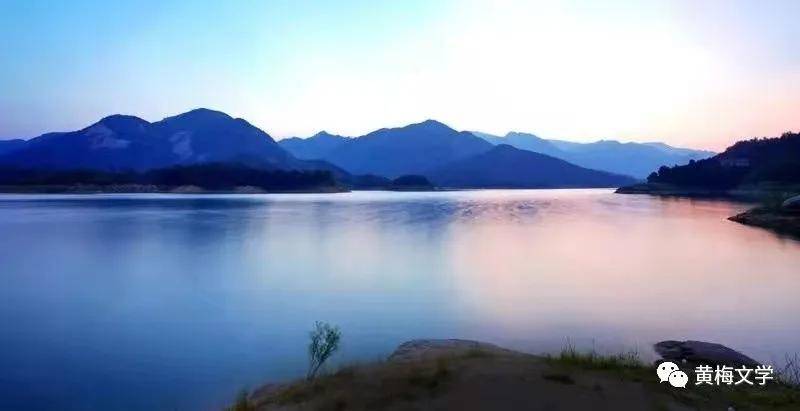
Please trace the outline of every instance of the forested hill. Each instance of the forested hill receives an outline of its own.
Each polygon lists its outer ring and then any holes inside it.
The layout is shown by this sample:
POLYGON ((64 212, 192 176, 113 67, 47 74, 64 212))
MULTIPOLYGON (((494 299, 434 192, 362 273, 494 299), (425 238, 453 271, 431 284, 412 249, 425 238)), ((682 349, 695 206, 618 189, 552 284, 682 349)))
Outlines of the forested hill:
POLYGON ((4 187, 24 191, 37 191, 35 187, 45 187, 47 191, 63 191, 91 189, 99 191, 118 190, 127 186, 127 190, 138 191, 170 191, 178 187, 191 186, 202 190, 219 191, 232 191, 245 187, 266 191, 282 192, 287 191, 335 191, 341 189, 330 171, 322 170, 301 171, 293 170, 268 170, 236 164, 213 163, 152 169, 144 172, 130 171, 116 172, 112 171, 85 169, 64 170, 14 169, 0 167, 0 190, 4 187), (129 186, 141 186, 134 190, 129 186))
POLYGON ((657 171, 649 174, 648 183, 664 183, 679 186, 708 188, 725 190, 745 184, 773 183, 788 184, 800 184, 800 133, 788 132, 777 138, 757 138, 737 142, 722 153, 705 160, 693 161, 686 165, 671 167, 662 167, 657 171))

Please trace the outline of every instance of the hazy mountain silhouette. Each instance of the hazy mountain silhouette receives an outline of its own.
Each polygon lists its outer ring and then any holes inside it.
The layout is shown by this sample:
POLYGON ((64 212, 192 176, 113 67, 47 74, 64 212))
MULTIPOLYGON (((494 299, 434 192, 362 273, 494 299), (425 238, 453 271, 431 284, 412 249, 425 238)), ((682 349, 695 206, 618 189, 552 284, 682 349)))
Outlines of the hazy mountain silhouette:
POLYGON ((615 187, 636 182, 631 177, 583 168, 554 157, 530 151, 518 149, 509 145, 497 145, 490 150, 471 157, 455 161, 431 171, 426 175, 437 185, 443 187, 487 188, 542 188, 565 187, 615 187))
POLYGON ((12 152, 23 148, 25 144, 25 140, 19 139, 11 139, 9 140, 0 140, 0 156, 4 154, 12 152))
POLYGON ((425 172, 448 163, 490 150, 492 145, 468 132, 459 132, 437 121, 429 120, 399 128, 380 129, 358 138, 351 139, 331 151, 324 159, 354 174, 375 174, 390 178, 394 178, 408 174, 425 174, 425 172))
POLYGON ((118 115, 109 116, 90 126, 74 132, 49 133, 25 142, 23 146, 0 156, 0 164, 7 166, 42 169, 144 170, 179 165, 207 163, 235 163, 267 169, 320 169, 343 173, 341 169, 321 161, 308 162, 299 160, 283 149, 266 133, 242 119, 235 119, 222 112, 205 109, 197 109, 152 123, 134 116, 118 115))
POLYGON ((337 135, 333 135, 322 131, 309 138, 301 138, 295 137, 279 140, 278 143, 281 147, 293 154, 297 159, 321 159, 327 157, 329 153, 343 144, 351 140, 350 138, 337 135))
POLYGON ((480 132, 472 132, 473 134, 486 140, 495 145, 505 144, 513 146, 519 149, 526 150, 558 157, 564 153, 554 144, 547 140, 530 133, 511 132, 502 137, 480 132))
POLYGON ((637 178, 644 178, 655 169, 663 165, 676 165, 685 164, 692 160, 696 160, 713 156, 714 152, 673 147, 663 143, 622 143, 612 140, 603 140, 592 143, 580 143, 558 140, 546 140, 532 134, 512 132, 503 137, 479 132, 472 132, 477 136, 493 144, 508 144, 521 149, 537 152, 559 158, 583 167, 615 173, 633 176, 637 178))
POLYGON ((291 138, 277 143, 268 134, 244 120, 233 118, 222 112, 205 109, 197 109, 152 123, 134 116, 111 115, 79 131, 46 134, 28 141, 0 141, 0 165, 7 169, 141 171, 177 166, 216 163, 236 164, 266 170, 327 170, 342 183, 355 187, 375 187, 399 176, 412 175, 425 176, 435 183, 455 187, 584 187, 615 186, 632 182, 619 174, 643 175, 662 165, 686 162, 703 152, 673 148, 662 143, 624 144, 609 140, 586 144, 547 140, 525 133, 508 133, 504 138, 483 133, 460 132, 432 119, 403 127, 381 129, 357 138, 349 138, 322 132, 308 139, 291 138), (595 171, 614 170, 618 173, 595 171))

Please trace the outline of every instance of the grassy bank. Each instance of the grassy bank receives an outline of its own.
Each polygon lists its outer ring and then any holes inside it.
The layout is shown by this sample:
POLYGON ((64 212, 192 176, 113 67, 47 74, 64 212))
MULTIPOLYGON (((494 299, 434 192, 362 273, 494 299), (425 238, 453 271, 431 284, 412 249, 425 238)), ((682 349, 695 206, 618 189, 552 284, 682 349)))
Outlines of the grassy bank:
POLYGON ((635 352, 610 355, 582 352, 568 346, 556 356, 537 356, 507 350, 478 348, 462 350, 440 351, 434 355, 405 358, 345 367, 310 381, 306 380, 265 386, 248 396, 242 396, 232 409, 238 411, 261 410, 347 410, 447 409, 470 410, 526 409, 559 410, 592 409, 623 410, 725 410, 732 406, 737 410, 794 410, 800 402, 800 390, 778 382, 764 387, 693 386, 693 379, 685 389, 674 388, 665 383, 659 384, 654 365, 643 363, 635 352))

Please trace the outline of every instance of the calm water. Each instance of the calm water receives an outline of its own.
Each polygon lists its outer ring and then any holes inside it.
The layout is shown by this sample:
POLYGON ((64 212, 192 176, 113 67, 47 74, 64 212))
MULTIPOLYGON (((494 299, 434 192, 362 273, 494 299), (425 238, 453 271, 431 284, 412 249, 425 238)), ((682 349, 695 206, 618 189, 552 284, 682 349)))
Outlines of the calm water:
POLYGON ((371 360, 387 354, 399 343, 410 338, 453 337, 479 339, 533 352, 556 351, 568 337, 579 346, 612 351, 637 347, 647 356, 650 343, 663 339, 698 339, 720 341, 766 362, 781 360, 785 352, 800 352, 800 243, 724 220, 747 206, 741 204, 616 195, 605 189, 426 193, 369 192, 315 195, 195 196, 182 195, 0 196, 0 409, 119 410, 176 410, 219 409, 241 389, 274 379, 300 376, 305 370, 307 332, 316 319, 341 325, 345 343, 337 361, 371 360))

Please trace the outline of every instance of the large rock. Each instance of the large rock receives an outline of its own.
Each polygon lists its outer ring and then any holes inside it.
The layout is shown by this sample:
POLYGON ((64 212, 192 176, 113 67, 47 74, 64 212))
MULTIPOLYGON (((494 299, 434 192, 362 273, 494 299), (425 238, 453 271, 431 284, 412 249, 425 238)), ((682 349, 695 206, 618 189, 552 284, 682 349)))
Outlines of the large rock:
POLYGON ((782 204, 782 208, 793 210, 800 210, 800 195, 796 195, 798 196, 791 197, 783 202, 782 204))
POLYGON ((454 339, 419 339, 405 342, 400 345, 389 357, 389 361, 401 362, 426 360, 444 356, 464 355, 474 352, 478 352, 491 354, 522 355, 521 353, 502 348, 492 344, 477 341, 454 339))
POLYGON ((698 341, 675 341, 669 340, 656 343, 654 346, 655 351, 666 360, 683 361, 700 364, 716 365, 741 366, 754 367, 761 364, 751 358, 735 350, 720 344, 698 341))

